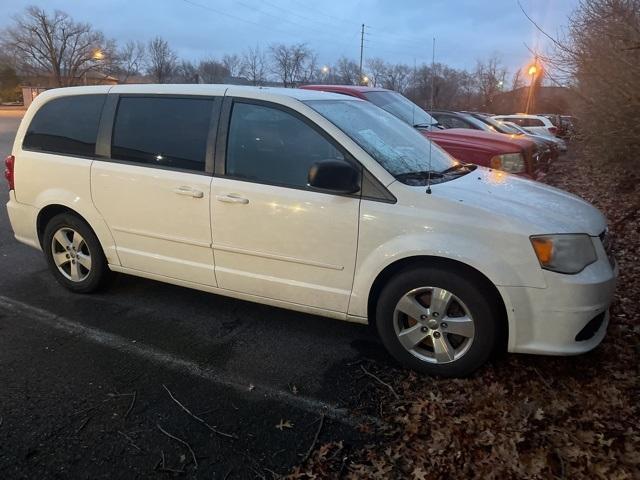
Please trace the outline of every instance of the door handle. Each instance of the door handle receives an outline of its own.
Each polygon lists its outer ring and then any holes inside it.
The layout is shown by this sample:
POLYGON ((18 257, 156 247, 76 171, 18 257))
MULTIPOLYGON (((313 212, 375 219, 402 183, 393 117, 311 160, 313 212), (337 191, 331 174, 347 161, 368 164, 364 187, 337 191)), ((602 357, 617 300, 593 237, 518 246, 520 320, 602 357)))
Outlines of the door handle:
POLYGON ((245 198, 239 197, 238 195, 234 194, 230 194, 226 195, 217 195, 216 198, 219 201, 227 203, 244 204, 248 204, 249 200, 245 198))
POLYGON ((198 190, 188 186, 179 186, 174 189, 173 192, 180 195, 190 196, 194 198, 203 198, 204 196, 204 192, 200 190, 198 190))

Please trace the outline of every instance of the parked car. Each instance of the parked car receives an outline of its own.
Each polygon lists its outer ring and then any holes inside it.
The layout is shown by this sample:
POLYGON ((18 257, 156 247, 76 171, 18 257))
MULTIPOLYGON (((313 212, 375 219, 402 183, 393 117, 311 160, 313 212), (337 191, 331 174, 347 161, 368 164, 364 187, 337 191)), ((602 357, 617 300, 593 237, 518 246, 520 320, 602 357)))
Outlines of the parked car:
POLYGON ((555 135, 556 137, 560 137, 564 138, 566 135, 566 126, 562 120, 561 115, 557 114, 552 114, 542 113, 537 115, 547 118, 557 129, 555 135))
POLYGON ((520 126, 527 131, 538 135, 542 135, 550 137, 555 137, 557 132, 557 128, 547 117, 535 115, 517 114, 511 115, 499 115, 492 117, 499 121, 510 121, 520 126))
POLYGON ((508 133, 510 130, 512 133, 519 134, 523 134, 533 139, 537 139, 541 141, 548 142, 552 144, 557 148, 559 152, 566 153, 568 149, 566 141, 559 137, 552 137, 532 134, 513 122, 505 121, 507 122, 500 122, 504 128, 506 128, 508 133))
POLYGON ((535 170, 542 172, 546 172, 551 162, 559 157, 559 151, 551 138, 534 135, 528 132, 524 133, 515 132, 489 116, 475 112, 435 111, 428 112, 445 128, 465 128, 475 130, 480 130, 488 133, 508 135, 512 139, 524 139, 532 141, 536 144, 536 153, 533 158, 535 162, 535 170))
POLYGON ((15 239, 42 251, 56 281, 75 293, 89 293, 103 286, 111 270, 233 297, 358 323, 372 323, 389 352, 402 364, 422 372, 447 376, 466 375, 482 365, 502 342, 512 352, 567 355, 589 351, 604 338, 618 269, 607 254, 606 219, 592 205, 566 192, 498 171, 458 162, 401 120, 368 102, 340 95, 303 90, 212 85, 122 85, 55 89, 39 95, 29 107, 18 130, 5 173, 9 187, 8 212, 15 239))
POLYGON ((539 152, 531 141, 518 138, 508 138, 490 133, 472 132, 465 130, 443 130, 438 128, 437 121, 421 108, 397 92, 380 88, 345 85, 304 85, 302 89, 332 92, 366 100, 389 112, 420 131, 423 135, 432 140, 455 158, 463 161, 510 172, 532 178, 537 178, 540 173, 537 168, 539 152))

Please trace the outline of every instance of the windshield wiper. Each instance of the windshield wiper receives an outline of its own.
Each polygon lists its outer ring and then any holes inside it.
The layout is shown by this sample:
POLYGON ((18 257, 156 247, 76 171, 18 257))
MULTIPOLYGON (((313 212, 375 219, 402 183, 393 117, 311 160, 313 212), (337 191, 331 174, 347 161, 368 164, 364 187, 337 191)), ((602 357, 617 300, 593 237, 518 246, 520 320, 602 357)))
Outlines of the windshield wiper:
POLYGON ((431 170, 432 171, 419 171, 402 173, 395 176, 397 180, 414 179, 441 178, 444 176, 442 172, 435 171, 431 170))
POLYGON ((445 174, 460 171, 460 173, 468 173, 469 171, 476 170, 474 169, 478 167, 476 165, 467 163, 458 163, 438 173, 445 174))
POLYGON ((418 123, 413 125, 414 128, 424 128, 439 127, 440 125, 440 124, 436 122, 434 123, 428 123, 424 122, 426 123, 418 123))

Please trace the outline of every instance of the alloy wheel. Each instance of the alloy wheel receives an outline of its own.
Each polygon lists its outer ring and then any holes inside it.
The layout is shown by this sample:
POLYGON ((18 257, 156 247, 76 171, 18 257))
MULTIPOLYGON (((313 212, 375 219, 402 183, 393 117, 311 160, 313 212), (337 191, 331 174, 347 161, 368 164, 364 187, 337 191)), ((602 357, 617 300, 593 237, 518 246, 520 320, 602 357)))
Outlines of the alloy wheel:
POLYGON ((419 359, 426 362, 440 364, 453 362, 466 354, 473 342, 475 335, 475 322, 467 306, 461 300, 448 290, 437 287, 426 286, 414 289, 405 294, 398 302, 394 311, 394 326, 395 332, 402 346, 410 353, 419 359))
POLYGON ((51 245, 51 255, 56 266, 62 275, 69 280, 75 282, 81 282, 87 278, 91 271, 92 260, 90 251, 85 240, 78 232, 68 227, 64 227, 57 230, 52 238, 51 245))

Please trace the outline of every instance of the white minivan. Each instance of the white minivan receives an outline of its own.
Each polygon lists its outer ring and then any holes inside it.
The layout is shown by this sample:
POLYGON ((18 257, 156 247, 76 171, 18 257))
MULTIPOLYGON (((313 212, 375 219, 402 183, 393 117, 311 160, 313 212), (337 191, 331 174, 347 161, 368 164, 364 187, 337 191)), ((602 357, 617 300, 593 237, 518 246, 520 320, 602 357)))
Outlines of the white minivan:
POLYGON ((458 162, 405 123, 371 103, 340 95, 306 90, 210 85, 126 85, 48 90, 35 99, 21 123, 5 173, 11 190, 7 209, 16 239, 43 251, 55 279, 74 292, 91 292, 102 286, 112 270, 256 302, 375 326, 383 344, 400 363, 420 371, 443 376, 465 376, 483 364, 498 347, 514 352, 567 355, 587 352, 604 338, 618 268, 609 253, 605 217, 591 205, 568 193, 505 173, 458 162))

